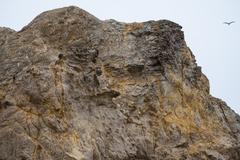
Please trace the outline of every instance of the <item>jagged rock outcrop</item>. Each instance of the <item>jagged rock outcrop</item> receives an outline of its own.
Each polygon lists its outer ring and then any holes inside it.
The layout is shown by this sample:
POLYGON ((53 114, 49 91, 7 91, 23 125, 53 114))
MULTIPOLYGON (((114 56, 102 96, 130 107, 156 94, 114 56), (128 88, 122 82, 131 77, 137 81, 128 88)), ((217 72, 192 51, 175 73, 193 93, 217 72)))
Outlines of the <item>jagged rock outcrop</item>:
POLYGON ((0 160, 137 160, 240 160, 240 117, 231 110, 225 103, 209 94, 209 85, 208 80, 197 65, 194 56, 184 41, 184 35, 179 25, 166 20, 152 21, 141 23, 121 23, 114 20, 102 21, 76 7, 67 7, 42 13, 19 32, 6 28, 0 28, 0 160))

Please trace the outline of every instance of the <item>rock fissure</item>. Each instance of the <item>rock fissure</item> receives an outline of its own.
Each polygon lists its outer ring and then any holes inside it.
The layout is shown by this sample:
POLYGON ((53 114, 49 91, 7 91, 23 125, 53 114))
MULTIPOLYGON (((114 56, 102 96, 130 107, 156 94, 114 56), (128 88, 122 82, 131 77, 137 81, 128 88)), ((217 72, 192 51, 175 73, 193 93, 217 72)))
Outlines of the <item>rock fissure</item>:
POLYGON ((167 20, 151 21, 140 23, 124 23, 113 20, 102 21, 82 9, 72 6, 45 12, 41 14, 19 32, 4 27, 0 27, 0 138, 0 159, 33 160, 57 160, 61 159, 72 160, 104 160, 141 160, 145 159, 154 160, 174 160, 185 159, 190 160, 203 159, 240 160, 240 117, 228 107, 225 103, 209 94, 209 81, 197 64, 193 54, 185 42, 182 27, 175 23, 167 20))

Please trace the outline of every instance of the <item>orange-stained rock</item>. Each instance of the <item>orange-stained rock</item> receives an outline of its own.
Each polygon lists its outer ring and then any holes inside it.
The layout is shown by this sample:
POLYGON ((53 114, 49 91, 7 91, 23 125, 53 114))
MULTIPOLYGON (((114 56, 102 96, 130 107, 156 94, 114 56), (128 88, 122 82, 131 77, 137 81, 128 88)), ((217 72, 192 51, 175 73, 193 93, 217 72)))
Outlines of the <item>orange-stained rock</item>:
POLYGON ((209 94, 209 82, 197 64, 194 56, 186 44, 181 26, 168 20, 152 21, 140 23, 121 23, 114 20, 101 21, 85 11, 76 7, 66 7, 42 13, 19 32, 6 28, 0 28, 0 160, 7 160, 145 160, 240 160, 240 117, 223 102, 209 94))

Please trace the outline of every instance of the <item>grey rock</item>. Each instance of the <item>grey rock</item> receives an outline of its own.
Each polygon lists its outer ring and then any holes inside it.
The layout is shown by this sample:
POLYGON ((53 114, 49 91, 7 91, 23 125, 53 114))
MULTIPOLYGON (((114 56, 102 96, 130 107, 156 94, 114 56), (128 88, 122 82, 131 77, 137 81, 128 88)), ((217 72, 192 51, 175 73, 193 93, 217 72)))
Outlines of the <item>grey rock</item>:
POLYGON ((31 23, 18 32, 5 28, 0 28, 0 147, 0 160, 7 160, 105 160, 196 160, 203 159, 240 160, 240 117, 222 101, 209 95, 209 82, 197 64, 194 56, 186 44, 181 26, 168 20, 150 21, 142 23, 121 23, 114 20, 102 21, 81 9, 72 6, 45 12, 36 17, 31 23))

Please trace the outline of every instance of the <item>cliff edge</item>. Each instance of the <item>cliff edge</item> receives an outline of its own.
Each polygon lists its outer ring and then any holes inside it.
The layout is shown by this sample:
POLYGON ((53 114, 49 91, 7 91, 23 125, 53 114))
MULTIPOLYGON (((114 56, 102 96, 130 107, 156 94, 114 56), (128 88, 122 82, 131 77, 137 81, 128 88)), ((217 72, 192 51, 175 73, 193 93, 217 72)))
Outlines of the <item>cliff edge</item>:
POLYGON ((72 6, 45 12, 36 17, 31 23, 18 32, 5 28, 0 28, 0 160, 7 160, 162 160, 240 160, 240 117, 235 113, 222 101, 209 95, 209 82, 197 64, 193 54, 186 44, 181 26, 168 20, 152 21, 141 23, 121 23, 114 20, 102 21, 81 9, 72 6))

